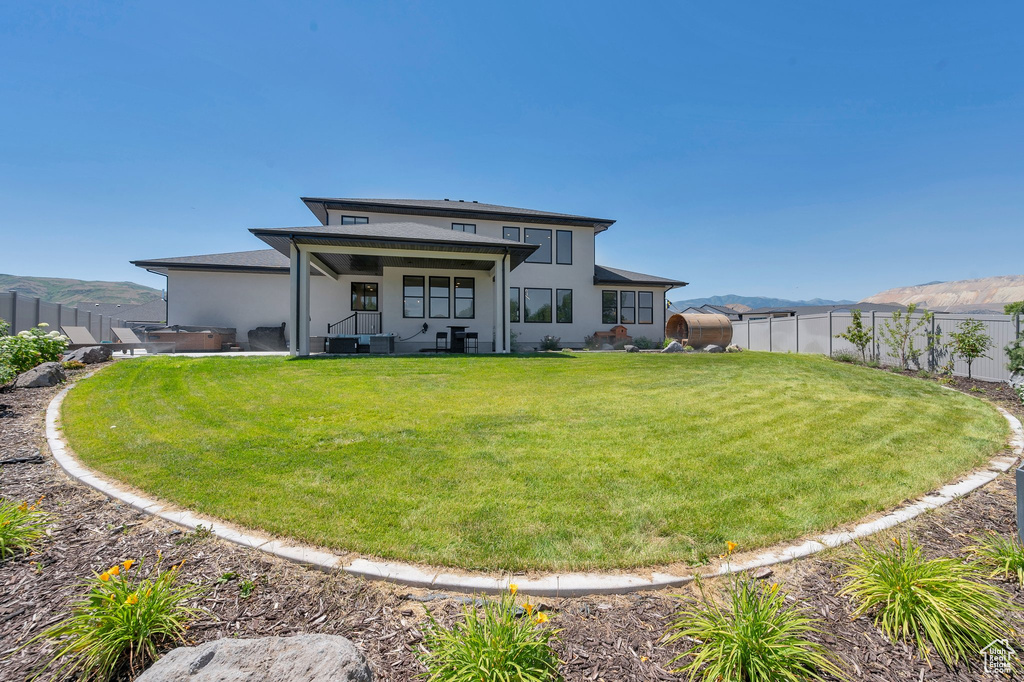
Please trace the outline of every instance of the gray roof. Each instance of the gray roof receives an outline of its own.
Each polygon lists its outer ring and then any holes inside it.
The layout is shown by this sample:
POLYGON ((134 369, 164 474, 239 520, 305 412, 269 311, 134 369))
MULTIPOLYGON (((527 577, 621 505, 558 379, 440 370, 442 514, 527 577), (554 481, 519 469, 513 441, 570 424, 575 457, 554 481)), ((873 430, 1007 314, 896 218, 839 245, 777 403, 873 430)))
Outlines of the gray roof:
POLYGON ((134 265, 149 269, 221 269, 261 271, 289 271, 290 259, 273 249, 257 250, 142 260, 130 261, 134 265))
POLYGON ((290 241, 313 245, 342 245, 403 250, 422 250, 453 253, 484 253, 494 255, 508 253, 512 269, 517 266, 540 246, 490 237, 414 222, 394 222, 353 225, 328 225, 278 228, 253 228, 251 232, 283 254, 288 254, 290 241))
POLYGON ((615 268, 595 264, 594 284, 623 285, 640 285, 676 287, 687 286, 686 282, 615 268))
POLYGON ((550 223, 593 227, 599 231, 606 229, 615 222, 614 220, 571 214, 553 212, 460 200, 439 199, 390 199, 301 197, 303 201, 322 223, 327 224, 327 209, 422 215, 462 218, 476 218, 488 220, 505 220, 517 222, 550 223))
POLYGON ((166 315, 166 303, 161 299, 155 299, 144 304, 125 304, 95 303, 91 302, 76 304, 80 312, 89 312, 110 318, 123 320, 127 322, 164 322, 166 315))

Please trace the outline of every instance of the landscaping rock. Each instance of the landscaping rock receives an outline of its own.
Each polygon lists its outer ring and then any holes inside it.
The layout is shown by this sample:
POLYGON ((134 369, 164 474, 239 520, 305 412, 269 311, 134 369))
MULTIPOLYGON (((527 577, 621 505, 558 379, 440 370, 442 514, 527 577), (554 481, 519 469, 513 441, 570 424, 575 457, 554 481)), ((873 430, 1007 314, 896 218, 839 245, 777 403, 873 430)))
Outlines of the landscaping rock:
POLYGON ((678 341, 673 341, 660 351, 663 353, 673 353, 684 352, 684 348, 678 341))
POLYGON ((626 345, 625 344, 624 349, 627 353, 638 353, 640 349, 637 346, 633 345, 626 345))
POLYGON ((759 580, 763 580, 773 575, 773 570, 766 566, 756 569, 751 575, 753 579, 759 580))
POLYGON ((732 345, 727 346, 725 350, 728 353, 742 352, 742 348, 735 344, 730 344, 732 345))
POLYGON ((16 380, 15 384, 15 388, 37 388, 54 386, 66 380, 66 375, 60 363, 56 362, 47 362, 20 374, 16 380))
POLYGON ((137 678, 136 682, 176 682, 182 680, 193 682, 277 682, 281 680, 292 682, 372 682, 373 674, 365 658, 352 642, 343 637, 323 634, 308 634, 291 637, 270 637, 255 639, 224 638, 193 647, 182 647, 172 650, 137 678))
POLYGON ((105 362, 110 360, 112 354, 110 348, 99 345, 79 348, 64 354, 64 361, 76 361, 85 364, 95 364, 105 362))
POLYGON ((703 352, 712 353, 722 353, 726 351, 720 346, 712 344, 705 347, 703 352))
POLYGON ((1009 385, 1016 390, 1020 391, 1024 386, 1024 373, 1012 373, 1008 382, 1009 385))

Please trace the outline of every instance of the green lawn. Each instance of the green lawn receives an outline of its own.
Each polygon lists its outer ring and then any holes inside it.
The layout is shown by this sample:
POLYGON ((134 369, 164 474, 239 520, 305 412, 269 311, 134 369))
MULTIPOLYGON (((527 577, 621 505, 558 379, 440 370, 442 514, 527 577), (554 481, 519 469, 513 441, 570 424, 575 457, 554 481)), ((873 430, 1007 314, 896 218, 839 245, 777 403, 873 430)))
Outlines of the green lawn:
POLYGON ((154 494, 206 514, 326 546, 383 557, 481 569, 572 569, 636 567, 717 556, 729 540, 747 549, 848 522, 931 490, 985 460, 1005 442, 1007 423, 990 405, 931 383, 808 356, 744 352, 739 354, 551 354, 521 357, 490 356, 314 359, 256 358, 147 358, 120 362, 79 384, 64 403, 64 424, 72 447, 88 465, 154 494))

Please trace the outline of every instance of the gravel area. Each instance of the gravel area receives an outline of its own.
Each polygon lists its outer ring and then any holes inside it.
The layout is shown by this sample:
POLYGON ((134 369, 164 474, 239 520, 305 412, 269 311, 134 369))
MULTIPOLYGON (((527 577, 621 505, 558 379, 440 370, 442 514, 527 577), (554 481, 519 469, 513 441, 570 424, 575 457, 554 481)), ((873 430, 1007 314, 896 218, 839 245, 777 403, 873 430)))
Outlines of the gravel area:
MULTIPOLYGON (((56 515, 51 540, 38 554, 0 563, 0 680, 22 680, 33 675, 52 650, 45 644, 18 647, 66 614, 84 576, 129 558, 154 557, 160 549, 169 563, 185 559, 184 579, 211 587, 201 604, 211 615, 189 630, 194 643, 226 636, 249 637, 316 632, 347 636, 366 654, 379 680, 410 680, 423 670, 416 659, 427 607, 445 623, 457 617, 466 596, 433 593, 310 570, 217 540, 187 534, 169 524, 134 511, 68 479, 50 458, 43 433, 43 410, 58 388, 0 391, 0 460, 23 460, 0 467, 0 496, 18 501, 44 498, 42 507, 56 515), (256 588, 248 598, 241 598, 241 581, 252 580, 256 588), (216 580, 230 571, 238 578, 218 585, 216 580)), ((671 591, 568 599, 535 599, 552 615, 551 625, 561 629, 558 647, 566 680, 678 680, 669 671, 671 658, 682 651, 658 644, 683 595, 693 595, 692 588, 671 591)), ((851 620, 851 604, 836 596, 841 558, 852 550, 845 548, 775 568, 770 580, 781 582, 794 599, 823 620, 821 639, 841 656, 852 680, 979 680, 979 668, 948 670, 938 661, 929 668, 906 645, 888 643, 866 618, 851 620)), ((1015 531, 1014 481, 1010 473, 977 492, 898 528, 896 535, 912 534, 933 555, 959 555, 973 534, 990 529, 1009 535, 1015 531)), ((1024 411, 1011 392, 994 384, 958 380, 953 387, 997 403, 1024 419, 1024 411)), ((1005 585, 1018 605, 1024 606, 1024 596, 1014 585, 1005 585)))

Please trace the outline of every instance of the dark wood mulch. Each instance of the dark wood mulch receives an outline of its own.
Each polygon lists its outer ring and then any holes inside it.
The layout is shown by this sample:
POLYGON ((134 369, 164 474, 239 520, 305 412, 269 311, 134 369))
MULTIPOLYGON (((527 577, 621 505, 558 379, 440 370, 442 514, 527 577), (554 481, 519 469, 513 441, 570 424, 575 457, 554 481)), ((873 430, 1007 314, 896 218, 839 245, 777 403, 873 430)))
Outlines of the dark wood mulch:
MULTIPOLYGON (((0 467, 0 496, 19 501, 45 497, 42 506, 56 517, 51 540, 38 554, 0 563, 0 680, 22 680, 36 672, 53 650, 49 644, 20 645, 66 615, 84 576, 126 559, 144 557, 151 561, 161 549, 168 563, 185 559, 184 579, 211 587, 201 604, 211 612, 189 632, 194 643, 226 636, 243 637, 319 632, 348 636, 364 651, 380 680, 410 680, 423 670, 415 657, 421 642, 426 606, 445 624, 458 617, 465 596, 432 593, 309 570, 216 540, 193 537, 165 522, 142 515, 69 480, 50 458, 43 433, 43 410, 57 389, 34 389, 0 392, 0 459, 31 459, 38 451, 43 463, 20 462, 0 467), (240 597, 240 583, 251 579, 257 587, 249 598, 240 597), (239 577, 218 586, 217 579, 230 571, 239 577)), ((684 650, 658 644, 679 603, 677 593, 693 594, 693 588, 653 593, 569 599, 538 599, 561 630, 558 647, 566 680, 670 680, 670 658, 684 650)), ((948 670, 938 661, 928 668, 907 645, 888 643, 865 617, 852 621, 849 601, 836 596, 842 558, 852 550, 842 549, 776 568, 770 580, 782 582, 793 599, 823 620, 822 640, 840 655, 853 680, 979 680, 979 669, 948 670)), ((1007 534, 1015 532, 1013 478, 1006 474, 989 486, 900 528, 898 534, 912 533, 932 554, 959 555, 972 535, 988 529, 1007 534)), ((993 384, 982 384, 985 396, 1024 417, 1024 411, 993 384)), ((1006 584, 1016 603, 1024 607, 1021 591, 1006 584)), ((970 391, 967 382, 955 387, 970 391)))

